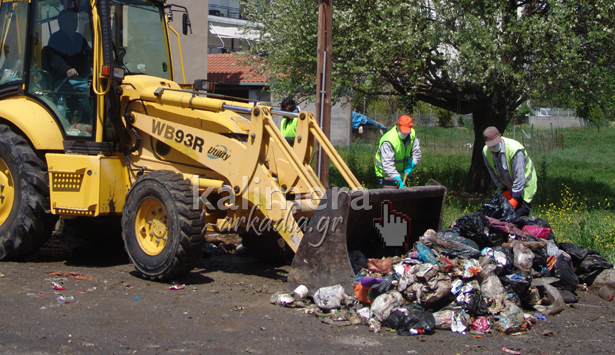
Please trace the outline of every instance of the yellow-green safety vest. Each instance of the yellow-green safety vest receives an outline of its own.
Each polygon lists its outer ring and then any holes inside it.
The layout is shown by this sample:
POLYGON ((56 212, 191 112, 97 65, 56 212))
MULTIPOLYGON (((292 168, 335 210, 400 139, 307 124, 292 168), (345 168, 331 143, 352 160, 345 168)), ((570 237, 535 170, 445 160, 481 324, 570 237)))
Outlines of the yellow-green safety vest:
MULTIPOLYGON (((525 183, 522 197, 527 203, 531 202, 537 190, 537 179, 534 165, 531 159, 527 156, 526 149, 518 142, 514 140, 502 137, 501 137, 505 145, 505 149, 506 159, 511 180, 514 181, 512 165, 512 160, 514 156, 518 151, 522 151, 526 157, 525 174, 525 183)), ((497 170, 494 162, 493 155, 489 147, 485 145, 483 149, 483 153, 491 167, 497 175, 497 170)), ((500 182, 505 183, 501 177, 500 182)))
POLYGON ((297 118, 298 117, 284 117, 281 122, 281 130, 280 128, 281 133, 284 137, 293 138, 296 136, 297 118))
POLYGON ((393 127, 382 136, 379 142, 379 147, 375 157, 375 172, 377 177, 384 178, 385 174, 382 166, 380 148, 384 142, 389 142, 393 147, 395 154, 394 156, 396 169, 400 172, 405 168, 411 154, 414 141, 416 134, 414 129, 411 129, 409 145, 406 147, 403 141, 399 136, 396 127, 393 127))

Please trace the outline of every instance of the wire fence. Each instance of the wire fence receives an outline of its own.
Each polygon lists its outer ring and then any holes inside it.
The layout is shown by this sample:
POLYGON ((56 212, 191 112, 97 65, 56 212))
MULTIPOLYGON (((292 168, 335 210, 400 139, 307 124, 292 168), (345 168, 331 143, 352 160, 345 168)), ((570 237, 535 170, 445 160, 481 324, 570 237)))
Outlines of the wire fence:
MULTIPOLYGON (((389 111, 367 110, 365 115, 389 128, 393 126, 401 114, 408 114, 399 110, 393 112, 389 111)), ((433 111, 424 112, 419 110, 420 111, 409 114, 413 118, 413 121, 416 126, 429 126, 431 127, 440 125, 440 121, 435 112, 433 111)), ((453 114, 452 119, 449 126, 454 127, 466 126, 472 119, 472 115, 463 115, 453 114)))
POLYGON ((563 128, 559 127, 551 127, 551 129, 547 131, 541 130, 543 131, 534 130, 534 125, 531 125, 529 132, 518 126, 513 126, 513 138, 521 143, 531 155, 552 151, 557 148, 564 149, 564 141, 563 128))

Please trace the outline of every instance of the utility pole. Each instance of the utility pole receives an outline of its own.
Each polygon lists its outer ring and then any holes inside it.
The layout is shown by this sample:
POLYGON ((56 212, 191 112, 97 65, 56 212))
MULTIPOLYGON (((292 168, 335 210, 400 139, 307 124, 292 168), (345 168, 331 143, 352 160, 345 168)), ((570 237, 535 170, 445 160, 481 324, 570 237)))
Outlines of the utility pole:
MULTIPOLYGON (((332 0, 319 0, 318 25, 318 34, 317 53, 318 57, 317 66, 317 90, 316 95, 317 119, 324 134, 330 139, 331 99, 331 76, 332 54, 332 0)), ((316 167, 318 172, 318 176, 326 189, 329 185, 329 159, 319 144, 316 159, 316 167)))

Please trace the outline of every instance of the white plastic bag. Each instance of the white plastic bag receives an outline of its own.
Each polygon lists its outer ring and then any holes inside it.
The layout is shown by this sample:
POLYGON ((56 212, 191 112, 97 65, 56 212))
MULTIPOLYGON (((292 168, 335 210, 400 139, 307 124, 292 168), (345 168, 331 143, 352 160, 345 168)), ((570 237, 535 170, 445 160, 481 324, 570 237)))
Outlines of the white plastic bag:
POLYGON ((404 298, 399 292, 395 291, 391 291, 391 292, 378 296, 374 301, 371 306, 371 310, 374 316, 374 318, 380 322, 382 322, 388 318, 392 310, 397 307, 404 303, 404 298))
POLYGON ((321 309, 326 310, 339 309, 343 302, 345 297, 344 290, 342 286, 338 284, 338 285, 326 287, 323 287, 316 291, 313 297, 314 299, 314 303, 321 309))

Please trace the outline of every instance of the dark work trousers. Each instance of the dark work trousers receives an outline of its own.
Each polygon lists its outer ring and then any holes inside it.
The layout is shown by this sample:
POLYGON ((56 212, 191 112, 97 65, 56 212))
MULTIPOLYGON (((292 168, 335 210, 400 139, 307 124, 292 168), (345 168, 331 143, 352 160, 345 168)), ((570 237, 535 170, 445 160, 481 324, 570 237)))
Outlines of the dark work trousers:
POLYGON ((529 216, 529 214, 531 207, 531 203, 528 203, 521 199, 518 204, 517 208, 515 212, 517 218, 523 216, 529 216))

